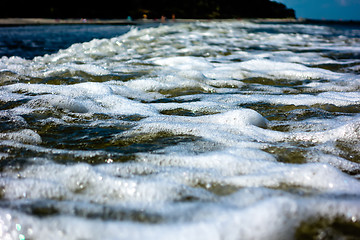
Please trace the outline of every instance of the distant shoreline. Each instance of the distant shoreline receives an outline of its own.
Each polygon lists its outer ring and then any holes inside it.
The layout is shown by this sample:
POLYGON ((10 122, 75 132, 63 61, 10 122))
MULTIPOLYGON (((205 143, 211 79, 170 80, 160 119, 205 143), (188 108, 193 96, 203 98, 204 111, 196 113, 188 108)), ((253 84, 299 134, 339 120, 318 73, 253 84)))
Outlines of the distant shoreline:
POLYGON ((89 24, 103 24, 126 25, 137 24, 137 21, 131 21, 124 19, 97 19, 75 18, 63 19, 41 18, 0 18, 0 27, 8 26, 12 26, 35 25, 66 25, 89 24))
MULTIPOLYGON (((33 25, 87 25, 85 24, 92 25, 90 24, 97 25, 136 25, 150 23, 180 23, 202 21, 210 21, 217 20, 228 21, 232 19, 174 19, 168 19, 164 21, 160 19, 138 19, 134 20, 120 19, 92 19, 80 18, 61 19, 41 18, 0 18, 0 27, 18 26, 33 25)), ((292 18, 266 19, 237 19, 240 20, 245 20, 275 22, 298 22, 299 20, 292 18)))
POLYGON ((218 21, 243 20, 247 20, 255 22, 259 22, 268 23, 274 22, 316 24, 333 24, 356 25, 360 25, 360 21, 346 20, 342 21, 338 20, 328 20, 306 19, 301 18, 297 19, 293 18, 257 18, 227 19, 174 19, 176 20, 168 19, 164 21, 160 19, 138 19, 134 20, 120 19, 97 19, 75 18, 63 19, 41 18, 0 18, 0 27, 13 27, 17 26, 38 25, 138 25, 150 23, 181 23, 202 21, 203 22, 218 20, 218 21))

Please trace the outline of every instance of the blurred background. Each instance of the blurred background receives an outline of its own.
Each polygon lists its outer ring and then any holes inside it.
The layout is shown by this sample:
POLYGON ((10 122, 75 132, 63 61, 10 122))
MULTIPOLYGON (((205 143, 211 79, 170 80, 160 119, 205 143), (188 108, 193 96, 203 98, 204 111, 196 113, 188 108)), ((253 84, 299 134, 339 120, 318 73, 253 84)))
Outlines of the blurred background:
POLYGON ((286 8, 284 4, 268 0, 254 0, 250 1, 244 0, 186 0, 179 1, 157 0, 139 0, 123 1, 125 0, 115 1, 106 0, 100 1, 71 1, 67 0, 63 1, 21 1, 23 2, 5 0, 5 7, 1 8, 1 17, 32 17, 55 18, 92 18, 115 19, 127 18, 129 16, 135 19, 143 18, 144 14, 149 18, 154 19, 163 16, 170 18, 174 15, 179 18, 224 18, 273 17, 277 18, 294 17, 294 10, 286 8))

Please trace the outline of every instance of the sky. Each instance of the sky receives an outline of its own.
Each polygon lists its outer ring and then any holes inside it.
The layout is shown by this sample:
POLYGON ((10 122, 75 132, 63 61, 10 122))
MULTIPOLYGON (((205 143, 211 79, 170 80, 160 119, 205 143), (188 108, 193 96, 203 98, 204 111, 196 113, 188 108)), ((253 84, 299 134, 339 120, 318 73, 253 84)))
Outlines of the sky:
POLYGON ((297 18, 325 19, 328 20, 360 20, 360 0, 274 0, 280 2, 286 5, 286 6, 295 10, 297 18))

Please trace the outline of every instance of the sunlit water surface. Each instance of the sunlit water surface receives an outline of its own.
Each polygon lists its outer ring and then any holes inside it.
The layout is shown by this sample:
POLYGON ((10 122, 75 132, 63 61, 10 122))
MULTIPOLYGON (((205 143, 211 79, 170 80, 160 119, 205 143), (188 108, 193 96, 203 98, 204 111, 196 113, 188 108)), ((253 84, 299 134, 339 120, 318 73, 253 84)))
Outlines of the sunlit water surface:
POLYGON ((35 27, 25 27, 14 36, 18 44, 9 39, 1 41, 0 78, 0 239, 215 239, 338 239, 345 237, 356 240, 360 232, 360 28, 355 26, 308 25, 293 23, 258 23, 243 21, 213 21, 150 26, 140 28, 99 26, 85 37, 102 38, 75 44, 54 52, 53 48, 70 45, 73 34, 84 34, 85 28, 71 27, 67 34, 55 35, 54 27, 48 26, 49 35, 35 27), (26 42, 22 37, 36 34, 52 39, 54 45, 33 40, 26 42), (54 53, 33 57, 37 50, 29 51, 37 44, 48 46, 47 50, 54 53), (64 41, 55 37, 68 36, 64 41), (104 35, 93 35, 102 30, 104 35))

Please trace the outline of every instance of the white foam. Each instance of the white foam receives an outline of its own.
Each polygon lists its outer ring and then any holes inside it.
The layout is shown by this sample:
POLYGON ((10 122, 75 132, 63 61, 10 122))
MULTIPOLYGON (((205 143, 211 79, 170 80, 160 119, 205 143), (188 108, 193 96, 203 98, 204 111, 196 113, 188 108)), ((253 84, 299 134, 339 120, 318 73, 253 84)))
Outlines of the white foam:
POLYGON ((211 65, 206 59, 197 57, 183 56, 185 57, 179 57, 163 58, 154 60, 154 63, 164 66, 168 66, 180 70, 207 70, 212 67, 212 63, 211 65))
POLYGON ((25 215, 12 212, 7 212, 1 211, 2 228, 2 237, 6 237, 10 239, 14 239, 20 235, 16 229, 21 228, 20 232, 32 238, 43 238, 50 235, 58 239, 76 239, 81 238, 112 239, 115 237, 118 239, 166 239, 170 236, 174 239, 235 239, 240 237, 243 239, 287 239, 294 234, 293 229, 303 221, 316 214, 324 217, 346 215, 353 219, 358 219, 359 206, 353 201, 344 201, 334 200, 330 201, 326 204, 321 204, 318 199, 315 201, 305 199, 297 200, 290 197, 277 197, 262 201, 245 209, 239 209, 232 205, 222 208, 217 208, 207 204, 203 207, 199 206, 194 218, 207 216, 208 221, 173 224, 175 223, 152 225, 121 222, 93 220, 64 216, 46 219, 40 218, 32 219, 25 215), (21 221, 17 225, 10 223, 21 221), (305 212, 305 214, 298 215, 301 212, 305 212), (96 232, 91 230, 96 228, 96 232), (254 233, 253 229, 258 229, 254 233))
POLYGON ((303 141, 309 141, 313 142, 322 143, 330 141, 346 141, 353 142, 358 140, 360 136, 359 125, 360 121, 359 117, 338 126, 335 125, 336 123, 333 124, 336 126, 325 131, 321 131, 309 133, 305 133, 305 132, 299 134, 295 133, 293 137, 298 140, 300 139, 303 141))
POLYGON ((234 63, 223 65, 225 66, 220 65, 205 75, 209 77, 216 78, 223 76, 221 75, 230 74, 231 78, 240 79, 252 77, 263 77, 279 79, 301 80, 308 79, 321 79, 325 78, 329 79, 338 78, 342 74, 338 74, 325 70, 321 69, 309 68, 303 65, 295 63, 289 63, 279 62, 267 60, 257 60, 251 60, 240 63, 234 63))
POLYGON ((5 140, 9 140, 23 143, 34 144, 39 144, 42 142, 41 137, 41 136, 34 131, 30 129, 26 129, 15 132, 1 133, 0 135, 0 139, 5 140))
POLYGON ((53 107, 63 109, 77 113, 84 113, 88 112, 97 113, 135 114, 153 115, 156 114, 156 110, 149 106, 126 98, 114 93, 111 86, 97 83, 81 83, 81 84, 62 86, 54 86, 42 84, 33 84, 29 85, 25 84, 14 84, 5 88, 13 92, 22 91, 32 93, 43 94, 32 98, 32 100, 25 104, 26 108, 23 106, 13 109, 20 113, 38 109, 39 108, 49 108, 53 107))
POLYGON ((90 74, 90 75, 99 76, 110 74, 110 71, 107 70, 103 67, 98 66, 93 64, 84 64, 64 63, 66 64, 62 64, 44 72, 43 71, 43 76, 46 77, 56 76, 62 74, 69 72, 70 74, 74 75, 78 72, 84 72, 90 74))

